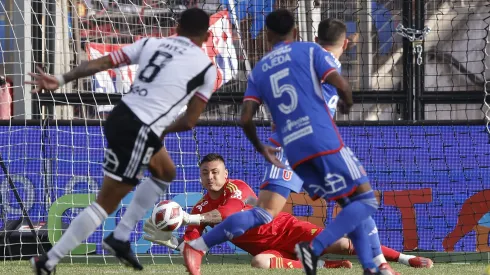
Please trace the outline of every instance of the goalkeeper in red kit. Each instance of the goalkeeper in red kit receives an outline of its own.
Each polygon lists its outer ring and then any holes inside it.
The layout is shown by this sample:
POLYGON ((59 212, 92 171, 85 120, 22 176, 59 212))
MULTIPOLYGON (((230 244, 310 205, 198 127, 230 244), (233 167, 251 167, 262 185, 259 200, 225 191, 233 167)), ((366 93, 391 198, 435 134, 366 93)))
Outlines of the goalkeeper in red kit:
MULTIPOLYGON (((227 217, 237 212, 252 208, 258 198, 253 190, 244 181, 228 179, 228 174, 223 157, 217 154, 207 154, 200 163, 200 171, 201 183, 208 193, 193 207, 191 215, 200 215, 200 225, 189 225, 186 230, 183 239, 178 239, 169 232, 159 231, 148 219, 145 223, 144 229, 145 233, 144 238, 156 244, 164 245, 173 249, 181 250, 184 242, 196 239, 200 237, 206 226, 212 226, 219 223, 227 217)), ((294 250, 295 244, 301 241, 310 241, 322 231, 321 227, 308 222, 299 220, 289 213, 282 212, 271 222, 250 230, 238 237, 228 236, 233 244, 254 256, 251 263, 254 268, 302 268, 302 264, 297 258, 294 250)), ((428 259, 406 255, 386 247, 381 247, 384 255, 388 261, 397 261, 403 264, 414 267, 431 267, 433 262, 428 259)), ((349 255, 354 254, 353 246, 348 238, 342 238, 325 250, 323 254, 336 254, 349 255)), ((352 268, 352 263, 346 260, 327 261, 318 261, 319 268, 352 268)))

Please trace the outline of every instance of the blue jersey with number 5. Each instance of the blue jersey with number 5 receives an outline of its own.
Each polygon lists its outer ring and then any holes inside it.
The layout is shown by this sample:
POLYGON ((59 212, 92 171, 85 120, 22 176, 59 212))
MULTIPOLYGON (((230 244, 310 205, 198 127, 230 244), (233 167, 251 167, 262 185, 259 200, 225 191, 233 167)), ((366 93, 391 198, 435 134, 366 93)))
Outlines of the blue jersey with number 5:
MULTIPOLYGON (((281 151, 277 154, 280 161, 286 165, 286 169, 279 168, 275 166, 270 163, 266 163, 266 168, 264 173, 264 177, 262 181, 263 184, 269 184, 283 186, 293 191, 294 192, 299 193, 303 185, 303 182, 299 176, 292 170, 282 148, 281 151)), ((325 101, 329 109, 331 117, 335 116, 338 100, 339 99, 336 88, 331 85, 327 84, 323 84, 322 87, 323 92, 325 101)), ((281 147, 277 133, 274 131, 269 139, 269 144, 273 146, 281 147)))
POLYGON ((244 100, 252 100, 265 103, 268 107, 275 123, 279 140, 293 169, 302 162, 320 156, 337 152, 343 147, 343 143, 325 101, 321 83, 328 74, 339 69, 331 53, 327 52, 316 43, 304 42, 295 42, 291 43, 279 43, 274 46, 272 51, 261 59, 250 74, 244 100))

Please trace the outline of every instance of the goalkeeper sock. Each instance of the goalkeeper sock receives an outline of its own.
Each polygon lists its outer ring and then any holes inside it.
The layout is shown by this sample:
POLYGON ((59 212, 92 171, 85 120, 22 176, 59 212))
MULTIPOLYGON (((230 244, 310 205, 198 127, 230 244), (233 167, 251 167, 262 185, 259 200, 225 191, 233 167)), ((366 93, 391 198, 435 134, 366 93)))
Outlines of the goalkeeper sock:
POLYGON ((160 195, 164 194, 170 184, 170 183, 162 181, 152 177, 145 179, 137 188, 130 203, 116 228, 113 233, 115 239, 122 241, 128 241, 132 232, 139 221, 144 217, 148 210, 153 207, 160 195))
MULTIPOLYGON (((381 249, 384 256, 387 261, 392 262, 397 262, 402 263, 408 265, 408 260, 411 258, 403 258, 406 259, 404 262, 401 261, 402 255, 407 256, 395 250, 385 246, 381 246, 381 249)), ((354 255, 356 255, 356 253, 354 249, 351 254, 354 255)))
POLYGON ((404 253, 396 252, 399 253, 399 256, 397 260, 394 260, 401 264, 408 266, 411 266, 409 260, 415 258, 416 258, 416 256, 403 254, 404 253))
POLYGON ((289 269, 299 269, 303 267, 301 262, 296 260, 293 260, 281 257, 274 257, 270 258, 270 269, 284 269, 282 268, 289 269))
POLYGON ((240 236, 244 234, 248 230, 267 223, 271 222, 273 218, 267 211, 259 207, 252 208, 253 209, 236 213, 228 217, 223 221, 212 229, 209 233, 203 235, 202 238, 206 247, 199 244, 201 242, 190 243, 192 247, 203 251, 207 251, 207 249, 216 245, 240 236))
POLYGON ((52 247, 47 254, 48 259, 46 263, 46 268, 52 270, 64 256, 81 244, 81 242, 87 239, 102 223, 108 216, 105 210, 101 206, 94 202, 80 213, 71 223, 69 227, 59 240, 57 244, 52 247))
MULTIPOLYGON (((273 257, 271 258, 270 259, 270 264, 269 268, 272 269, 299 269, 303 268, 301 261, 289 259, 281 257, 273 257)), ((348 265, 348 262, 343 260, 318 260, 317 264, 317 268, 345 268, 343 267, 351 268, 352 264, 348 265)))
POLYGON ((382 251, 384 256, 385 256, 386 260, 390 261, 391 262, 396 262, 399 260, 401 253, 395 250, 385 246, 381 246, 382 251))

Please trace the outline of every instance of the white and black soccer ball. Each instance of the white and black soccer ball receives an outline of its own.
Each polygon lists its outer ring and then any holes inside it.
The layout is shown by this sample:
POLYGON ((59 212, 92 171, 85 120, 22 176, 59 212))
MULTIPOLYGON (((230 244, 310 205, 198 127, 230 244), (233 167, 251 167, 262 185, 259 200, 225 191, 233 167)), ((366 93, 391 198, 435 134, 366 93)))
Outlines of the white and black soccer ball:
POLYGON ((153 223, 159 230, 166 231, 173 231, 178 229, 182 224, 184 215, 183 210, 179 204, 173 201, 169 200, 159 202, 154 208, 151 217, 153 223))

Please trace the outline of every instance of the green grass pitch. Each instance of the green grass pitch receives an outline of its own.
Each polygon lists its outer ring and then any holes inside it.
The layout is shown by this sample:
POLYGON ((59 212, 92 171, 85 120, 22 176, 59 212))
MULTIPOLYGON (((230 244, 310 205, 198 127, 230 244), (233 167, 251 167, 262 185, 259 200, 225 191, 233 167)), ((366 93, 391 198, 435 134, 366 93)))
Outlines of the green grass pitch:
MULTIPOLYGON (((85 275, 108 274, 186 274, 184 267, 180 264, 145 264, 145 268, 142 272, 137 272, 117 264, 78 264, 61 263, 58 267, 56 275, 85 275)), ((473 264, 457 264, 445 263, 437 264, 431 269, 414 269, 395 263, 391 265, 403 275, 482 275, 485 269, 486 264, 477 263, 473 264)), ((216 275, 220 274, 227 275, 277 274, 303 274, 302 270, 288 270, 284 269, 268 270, 262 270, 254 269, 246 264, 204 264, 202 268, 202 275, 216 275)), ((0 263, 0 274, 19 275, 25 275, 32 274, 28 261, 15 261, 13 262, 4 262, 0 263)), ((359 264, 354 264, 354 269, 322 269, 317 274, 332 275, 357 275, 362 274, 359 264)))

